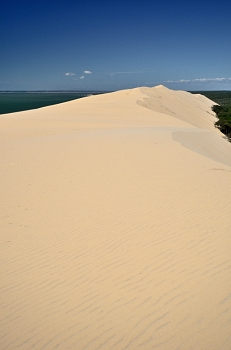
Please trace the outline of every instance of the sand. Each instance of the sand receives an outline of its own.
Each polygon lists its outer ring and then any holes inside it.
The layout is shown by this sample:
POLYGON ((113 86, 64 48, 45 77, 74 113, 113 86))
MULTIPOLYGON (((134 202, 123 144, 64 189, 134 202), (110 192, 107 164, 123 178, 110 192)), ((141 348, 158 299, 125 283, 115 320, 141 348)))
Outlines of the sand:
POLYGON ((89 349, 94 349, 227 350, 231 349, 231 229, 230 217, 231 207, 231 145, 214 126, 215 117, 211 109, 213 102, 202 96, 158 86, 154 88, 139 88, 90 97, 44 108, 0 116, 1 201, 0 270, 0 349, 47 349, 89 349))

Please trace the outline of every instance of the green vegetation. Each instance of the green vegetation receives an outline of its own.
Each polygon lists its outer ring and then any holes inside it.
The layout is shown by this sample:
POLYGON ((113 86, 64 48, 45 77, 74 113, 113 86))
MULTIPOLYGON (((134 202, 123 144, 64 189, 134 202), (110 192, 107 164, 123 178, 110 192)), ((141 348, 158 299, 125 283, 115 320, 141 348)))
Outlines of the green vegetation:
POLYGON ((199 93, 205 96, 213 101, 219 105, 213 105, 212 109, 216 114, 217 119, 218 119, 215 123, 215 127, 217 127, 220 131, 226 135, 227 139, 231 142, 231 91, 200 91, 192 93, 199 93))
POLYGON ((224 106, 231 105, 231 91, 191 91, 191 93, 196 94, 200 94, 205 96, 216 103, 222 106, 224 106))
POLYGON ((221 132, 225 134, 229 141, 231 142, 231 105, 224 106, 218 105, 214 105, 212 108, 212 110, 216 113, 216 117, 219 119, 215 122, 215 127, 217 127, 221 132))

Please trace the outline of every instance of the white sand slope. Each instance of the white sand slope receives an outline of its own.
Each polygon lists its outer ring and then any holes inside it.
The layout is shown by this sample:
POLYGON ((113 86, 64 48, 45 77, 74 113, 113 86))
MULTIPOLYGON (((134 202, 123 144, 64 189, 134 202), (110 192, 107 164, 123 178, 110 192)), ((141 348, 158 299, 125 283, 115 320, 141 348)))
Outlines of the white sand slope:
POLYGON ((231 229, 230 217, 231 207, 231 145, 214 126, 215 117, 211 111, 212 102, 204 97, 160 87, 140 88, 91 97, 41 109, 0 116, 1 201, 0 270, 0 349, 93 350, 100 349, 231 350, 231 229))

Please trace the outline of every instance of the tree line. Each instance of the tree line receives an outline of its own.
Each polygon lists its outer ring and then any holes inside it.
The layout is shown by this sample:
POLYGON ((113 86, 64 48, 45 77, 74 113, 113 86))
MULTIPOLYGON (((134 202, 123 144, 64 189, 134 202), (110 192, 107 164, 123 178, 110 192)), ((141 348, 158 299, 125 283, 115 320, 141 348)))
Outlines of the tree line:
POLYGON ((231 142, 231 105, 214 105, 212 108, 212 109, 216 114, 217 119, 218 119, 215 123, 215 127, 217 127, 220 131, 226 135, 227 139, 231 142))
POLYGON ((215 123, 215 127, 217 127, 220 131, 226 135, 227 139, 231 142, 231 91, 224 90, 222 91, 194 91, 190 93, 205 95, 203 96, 205 96, 216 103, 217 104, 212 107, 212 109, 216 114, 217 120, 215 123))

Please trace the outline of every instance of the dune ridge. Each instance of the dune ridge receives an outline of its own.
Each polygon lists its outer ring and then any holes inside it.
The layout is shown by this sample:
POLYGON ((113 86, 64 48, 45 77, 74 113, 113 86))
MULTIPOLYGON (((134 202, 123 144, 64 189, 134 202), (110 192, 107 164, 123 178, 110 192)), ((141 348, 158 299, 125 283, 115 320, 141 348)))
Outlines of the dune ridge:
POLYGON ((215 117, 211 109, 214 102, 202 96, 158 86, 154 88, 144 87, 89 97, 36 110, 0 115, 1 194, 1 255, 0 350, 27 349, 105 349, 218 350, 229 350, 231 346, 231 284, 230 280, 231 262, 230 214, 231 206, 231 146, 214 126, 215 117))

